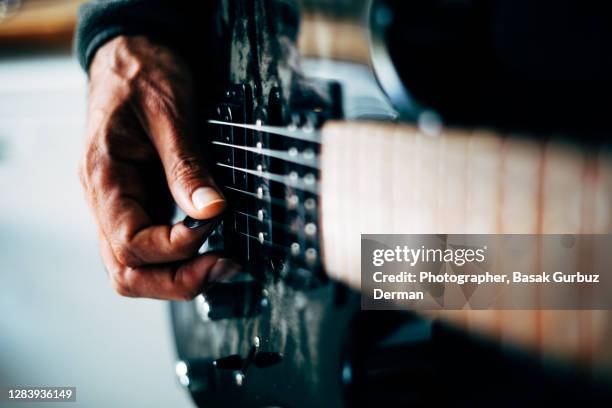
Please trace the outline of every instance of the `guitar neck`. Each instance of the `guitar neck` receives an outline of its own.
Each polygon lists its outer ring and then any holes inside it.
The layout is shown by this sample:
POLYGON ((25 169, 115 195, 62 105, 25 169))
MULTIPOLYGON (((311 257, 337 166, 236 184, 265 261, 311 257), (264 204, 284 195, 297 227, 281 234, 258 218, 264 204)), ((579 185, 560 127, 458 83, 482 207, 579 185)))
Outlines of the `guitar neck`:
MULTIPOLYGON (((605 234, 612 232, 612 158, 604 148, 583 148, 558 141, 540 141, 485 132, 448 131, 436 136, 426 136, 410 125, 338 122, 326 125, 323 130, 321 199, 323 255, 328 275, 357 289, 361 287, 360 234, 578 234, 582 233, 605 234)), ((547 352, 605 363, 612 361, 612 353, 602 346, 610 337, 609 330, 612 314, 607 311, 482 311, 438 311, 439 316, 478 333, 485 333, 503 343, 526 346, 547 352)))

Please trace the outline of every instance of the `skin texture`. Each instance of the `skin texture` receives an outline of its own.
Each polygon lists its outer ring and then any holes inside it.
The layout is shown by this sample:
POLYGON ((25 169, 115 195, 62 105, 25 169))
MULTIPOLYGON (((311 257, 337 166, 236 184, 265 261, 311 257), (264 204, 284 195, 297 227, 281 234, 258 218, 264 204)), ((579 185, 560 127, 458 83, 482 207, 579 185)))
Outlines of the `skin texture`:
POLYGON ((98 50, 90 68, 86 146, 79 170, 82 185, 98 226, 101 255, 114 288, 122 296, 180 300, 192 299, 209 280, 221 278, 237 269, 233 263, 214 254, 197 255, 198 250, 215 224, 211 224, 192 230, 181 223, 170 225, 175 203, 188 215, 196 219, 210 219, 222 213, 227 203, 208 173, 195 142, 193 113, 192 76, 185 62, 169 49, 140 36, 129 37, 121 36, 110 41, 98 50))

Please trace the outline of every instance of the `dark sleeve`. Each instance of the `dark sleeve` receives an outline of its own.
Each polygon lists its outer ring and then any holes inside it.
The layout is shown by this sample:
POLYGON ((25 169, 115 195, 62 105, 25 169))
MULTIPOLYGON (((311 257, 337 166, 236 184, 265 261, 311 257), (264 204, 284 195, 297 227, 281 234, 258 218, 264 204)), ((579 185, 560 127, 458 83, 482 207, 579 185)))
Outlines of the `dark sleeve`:
POLYGON ((184 53, 184 46, 194 34, 194 14, 201 11, 194 7, 190 7, 188 3, 196 4, 200 2, 190 2, 177 0, 93 0, 82 6, 79 11, 75 42, 75 51, 80 64, 84 70, 88 71, 89 66, 98 48, 106 42, 119 35, 147 35, 168 44, 173 47, 179 52, 184 53))

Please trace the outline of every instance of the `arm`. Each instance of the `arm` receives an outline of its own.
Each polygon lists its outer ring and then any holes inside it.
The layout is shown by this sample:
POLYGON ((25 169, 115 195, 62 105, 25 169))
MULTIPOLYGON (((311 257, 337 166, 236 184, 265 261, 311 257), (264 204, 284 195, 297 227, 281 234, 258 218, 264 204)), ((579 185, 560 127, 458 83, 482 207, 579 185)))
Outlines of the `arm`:
POLYGON ((170 7, 170 2, 121 0, 91 3, 82 10, 76 50, 89 75, 88 109, 85 150, 79 170, 82 185, 98 226, 101 254, 113 286, 120 295, 166 299, 189 299, 197 295, 206 281, 232 270, 227 261, 214 254, 199 255, 198 250, 214 226, 214 222, 201 222, 194 225, 179 223, 171 225, 175 202, 190 217, 200 220, 211 220, 225 209, 225 200, 212 179, 202 158, 195 130, 195 112, 194 77, 188 54, 181 53, 179 46, 173 47, 193 26, 179 22, 182 6, 170 7))

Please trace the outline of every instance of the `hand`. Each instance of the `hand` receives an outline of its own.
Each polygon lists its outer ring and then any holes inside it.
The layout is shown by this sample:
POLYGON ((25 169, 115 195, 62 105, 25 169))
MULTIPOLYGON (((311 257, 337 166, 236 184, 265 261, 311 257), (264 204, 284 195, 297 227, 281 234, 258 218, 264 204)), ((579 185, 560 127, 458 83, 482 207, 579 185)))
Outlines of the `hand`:
POLYGON ((186 64, 168 48, 153 43, 146 38, 120 36, 110 41, 98 50, 90 68, 86 148, 79 170, 81 182, 98 226, 101 254, 115 290, 125 296, 167 299, 190 299, 199 293, 204 283, 234 269, 233 264, 215 254, 197 255, 197 251, 214 227, 213 221, 193 229, 181 223, 170 225, 175 201, 190 217, 200 220, 210 219, 220 214, 226 206, 225 200, 201 160, 194 134, 194 109, 192 77, 186 64))

